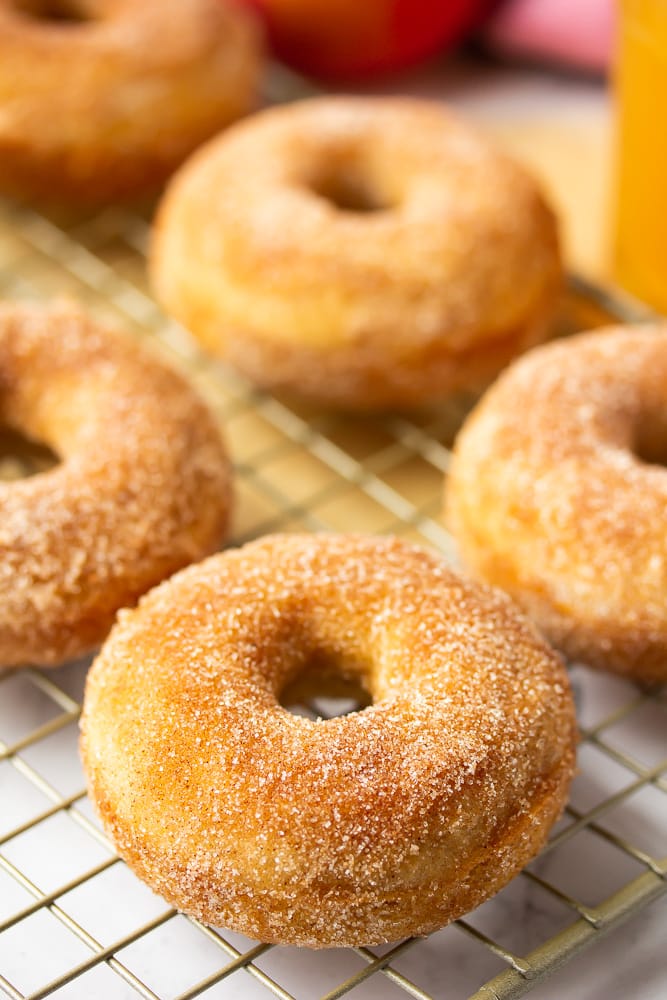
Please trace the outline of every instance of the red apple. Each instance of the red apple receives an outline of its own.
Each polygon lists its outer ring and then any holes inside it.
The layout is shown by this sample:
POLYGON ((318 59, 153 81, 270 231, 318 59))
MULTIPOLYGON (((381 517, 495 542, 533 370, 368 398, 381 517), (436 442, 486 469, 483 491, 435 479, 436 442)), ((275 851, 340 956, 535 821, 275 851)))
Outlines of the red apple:
POLYGON ((316 77, 340 80, 375 76, 410 66, 441 49, 458 41, 476 24, 494 0, 244 0, 263 15, 273 49, 279 58, 300 71, 316 77))

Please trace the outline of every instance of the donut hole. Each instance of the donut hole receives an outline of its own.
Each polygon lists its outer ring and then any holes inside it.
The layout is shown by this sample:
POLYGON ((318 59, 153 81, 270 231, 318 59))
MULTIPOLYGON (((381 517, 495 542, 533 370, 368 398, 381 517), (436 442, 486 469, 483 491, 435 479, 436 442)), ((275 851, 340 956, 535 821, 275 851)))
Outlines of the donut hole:
POLYGON ((307 186, 312 193, 328 202, 341 212, 361 214, 366 214, 386 211, 396 207, 396 201, 388 196, 388 192, 384 192, 363 165, 358 163, 342 164, 334 162, 315 173, 307 180, 307 186))
POLYGON ((359 711, 371 704, 373 699, 370 693, 364 685, 363 671, 353 668, 340 666, 322 654, 314 654, 295 677, 291 679, 279 695, 279 703, 289 712, 322 721, 359 711))
POLYGON ((45 444, 30 438, 11 428, 3 427, 0 431, 0 480, 7 482, 29 477, 47 471, 57 465, 60 461, 59 456, 45 444))
POLYGON ((636 429, 633 450, 636 457, 645 464, 667 467, 667 416, 651 414, 649 418, 644 419, 636 429))
POLYGON ((75 0, 15 0, 15 8, 21 13, 36 20, 52 22, 82 23, 92 20, 91 14, 86 8, 84 4, 75 0))

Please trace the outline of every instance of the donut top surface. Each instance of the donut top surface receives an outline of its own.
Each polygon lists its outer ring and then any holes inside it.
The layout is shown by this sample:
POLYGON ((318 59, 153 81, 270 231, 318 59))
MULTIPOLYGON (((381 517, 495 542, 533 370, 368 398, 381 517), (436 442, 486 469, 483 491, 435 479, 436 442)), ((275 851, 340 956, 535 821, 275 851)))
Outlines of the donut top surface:
MULTIPOLYGON (((503 596, 459 579, 436 557, 395 539, 327 536, 271 536, 182 572, 144 598, 136 611, 124 612, 89 674, 83 723, 83 752, 93 797, 121 853, 159 892, 210 922, 229 922, 266 940, 282 940, 280 926, 289 917, 292 942, 313 944, 376 940, 402 930, 381 901, 393 893, 442 897, 442 883, 464 875, 513 818, 528 816, 540 789, 571 768, 574 720, 567 678, 560 662, 503 596), (286 685, 306 669, 356 676, 368 691, 373 704, 350 715, 318 722, 291 714, 277 701, 286 685), (312 897, 300 915, 298 900, 312 897)), ((423 917, 407 927, 433 927, 433 917, 423 917)), ((530 833, 517 832, 517 845, 530 833)))
MULTIPOLYGON (((194 57, 204 55, 219 44, 220 34, 232 21, 229 4, 222 0, 189 0, 188 4, 173 0, 90 0, 0 0, 0 20, 4 43, 20 42, 25 56, 35 53, 56 58, 68 50, 90 60, 95 55, 115 55, 127 63, 134 56, 141 55, 147 72, 159 67, 189 63, 194 57), (147 44, 152 37, 153 45, 147 44)), ((13 81, 16 87, 24 82, 37 90, 41 80, 28 77, 26 64, 21 65, 20 49, 14 49, 12 64, 24 72, 13 81)))
POLYGON ((538 313, 541 319, 560 287, 561 269, 555 220, 533 180, 476 131, 436 103, 398 98, 322 97, 268 109, 237 125, 199 151, 174 178, 158 214, 151 267, 157 292, 166 305, 213 348, 233 350, 235 329, 270 342, 331 352, 353 347, 369 363, 377 352, 399 367, 432 364, 427 351, 446 351, 451 356, 522 335, 538 313))
POLYGON ((102 131, 111 111, 118 117, 155 106, 161 92, 166 94, 173 78, 161 78, 161 74, 183 72, 191 67, 192 79, 183 78, 184 89, 195 80, 197 59, 205 60, 218 49, 226 33, 241 33, 251 21, 222 0, 97 0, 53 0, 49 2, 0 0, 0 45, 3 88, 0 94, 0 138, 13 135, 26 141, 32 113, 39 116, 35 123, 46 131, 33 139, 46 145, 51 132, 95 127, 95 117, 86 113, 74 122, 63 116, 44 116, 42 99, 48 94, 65 110, 89 111, 86 103, 93 95, 99 99, 97 122, 102 131), (105 84, 109 89, 103 101, 102 88, 105 84))
POLYGON ((252 105, 259 63, 259 33, 251 11, 217 0, 0 0, 0 186, 11 193, 92 200, 118 197, 157 186, 190 151, 252 105))
POLYGON ((474 410, 457 440, 447 493, 449 520, 466 562, 486 579, 508 590, 570 655, 651 681, 667 677, 667 542, 664 530, 667 498, 667 327, 610 328, 582 334, 533 350, 504 373, 474 410))

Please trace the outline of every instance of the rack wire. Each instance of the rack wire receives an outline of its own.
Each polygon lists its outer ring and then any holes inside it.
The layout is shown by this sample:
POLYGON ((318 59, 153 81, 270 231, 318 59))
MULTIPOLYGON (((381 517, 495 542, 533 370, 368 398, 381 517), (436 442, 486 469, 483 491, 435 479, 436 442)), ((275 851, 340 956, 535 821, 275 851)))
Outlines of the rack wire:
MULTIPOLYGON (((28 669, 0 674, 0 995, 22 1000, 51 996, 113 1000, 190 1000, 195 997, 361 998, 394 997, 500 1000, 522 996, 546 976, 667 890, 667 762, 664 739, 667 705, 665 692, 640 692, 623 681, 575 667, 573 673, 582 727, 580 770, 569 806, 540 857, 489 903, 427 939, 410 939, 387 947, 316 953, 267 946, 176 914, 141 885, 114 854, 87 802, 75 744, 86 661, 51 671, 28 669)), ((39 299, 66 294, 85 302, 101 317, 115 321, 184 370, 209 402, 231 446, 238 477, 234 545, 266 532, 321 529, 396 533, 453 557, 453 546, 440 521, 442 482, 448 471, 451 442, 471 400, 464 400, 424 415, 355 419, 263 394, 203 355, 185 332, 164 318, 146 290, 144 256, 149 229, 143 215, 117 208, 71 219, 0 203, 0 296, 39 299)), ((575 277, 563 304, 560 333, 615 320, 645 318, 641 308, 575 277)))

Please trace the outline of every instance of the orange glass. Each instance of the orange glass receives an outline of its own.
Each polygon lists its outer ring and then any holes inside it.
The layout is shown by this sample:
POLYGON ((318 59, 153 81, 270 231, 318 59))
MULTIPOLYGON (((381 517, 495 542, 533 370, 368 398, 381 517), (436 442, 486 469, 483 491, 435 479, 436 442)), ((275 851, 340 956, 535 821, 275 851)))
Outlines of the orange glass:
POLYGON ((617 72, 617 130, 616 225, 614 255, 614 267, 618 283, 667 314, 667 0, 622 0, 620 7, 619 42, 617 72))

